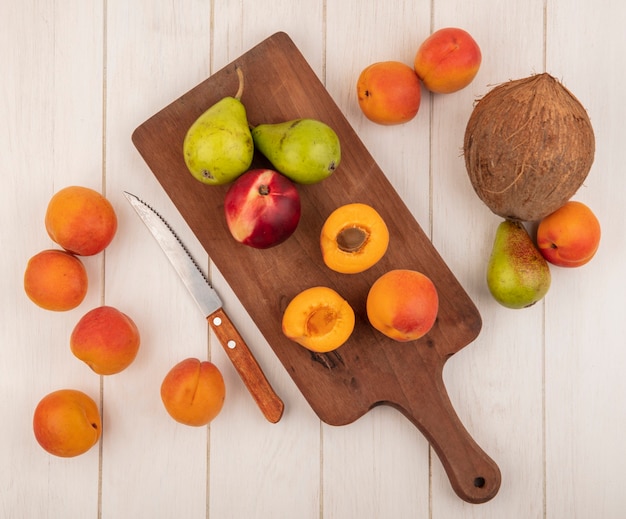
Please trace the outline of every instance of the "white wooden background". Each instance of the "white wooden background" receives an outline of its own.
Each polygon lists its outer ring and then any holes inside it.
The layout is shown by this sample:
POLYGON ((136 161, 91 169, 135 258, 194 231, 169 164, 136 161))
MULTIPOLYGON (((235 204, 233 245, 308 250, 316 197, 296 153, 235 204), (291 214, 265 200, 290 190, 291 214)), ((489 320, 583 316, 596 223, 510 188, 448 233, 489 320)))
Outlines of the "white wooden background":
POLYGON ((626 231, 624 163, 626 4, 620 0, 397 0, 276 0, 254 1, 0 0, 0 221, 2 228, 0 254, 0 417, 0 518, 183 518, 416 519, 485 518, 618 519, 626 516, 624 469, 626 458, 626 319, 624 315, 626 231), (145 119, 268 36, 279 30, 289 33, 477 305, 485 323, 478 339, 448 361, 444 376, 456 410, 475 439, 502 468, 502 487, 494 500, 478 506, 465 503, 453 493, 441 465, 420 433, 394 409, 377 408, 352 425, 338 428, 321 424, 215 268, 212 280, 287 407, 283 419, 274 426, 264 420, 163 255, 124 200, 122 189, 137 193, 161 209, 207 269, 210 262, 130 142, 131 131, 145 119), (474 101, 497 83, 544 71, 559 77, 587 108, 596 132, 597 152, 591 174, 575 198, 590 205, 604 225, 600 250, 593 262, 577 270, 553 269, 553 285, 545 301, 520 312, 499 307, 486 291, 484 272, 498 219, 473 194, 461 158, 462 135, 474 101), (47 202, 55 191, 72 183, 101 190, 113 203, 120 219, 118 235, 104 254, 85 260, 91 284, 86 300, 75 310, 60 314, 43 311, 27 300, 21 285, 27 258, 52 244, 42 224, 47 202), (483 64, 474 82, 462 92, 433 98, 425 92, 417 119, 401 127, 380 127, 366 121, 356 105, 355 83, 360 70, 374 61, 393 59, 411 63, 418 45, 433 29, 455 25, 467 29, 482 46, 483 64), (42 395, 63 386, 91 393, 103 407, 104 435, 100 445, 81 457, 66 460, 49 456, 36 444, 32 431, 32 411, 42 395), (122 373, 101 380, 69 353, 68 335, 82 313, 105 302, 133 316, 142 333, 142 348, 134 364, 122 373), (159 386, 164 373, 183 357, 208 355, 223 370, 229 392, 222 414, 207 428, 186 428, 171 421, 160 403, 159 386))

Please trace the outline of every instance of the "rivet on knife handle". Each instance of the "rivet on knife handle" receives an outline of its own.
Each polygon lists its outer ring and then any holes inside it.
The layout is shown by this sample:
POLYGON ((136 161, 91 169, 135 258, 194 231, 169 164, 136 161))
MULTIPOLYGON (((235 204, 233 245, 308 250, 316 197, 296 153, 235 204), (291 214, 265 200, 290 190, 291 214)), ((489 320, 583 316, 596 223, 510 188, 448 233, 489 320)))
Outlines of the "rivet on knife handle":
POLYGON ((279 421, 283 414, 284 404, 274 391, 245 342, 223 309, 220 308, 207 317, 208 322, 239 374, 244 383, 268 421, 275 423, 279 421))

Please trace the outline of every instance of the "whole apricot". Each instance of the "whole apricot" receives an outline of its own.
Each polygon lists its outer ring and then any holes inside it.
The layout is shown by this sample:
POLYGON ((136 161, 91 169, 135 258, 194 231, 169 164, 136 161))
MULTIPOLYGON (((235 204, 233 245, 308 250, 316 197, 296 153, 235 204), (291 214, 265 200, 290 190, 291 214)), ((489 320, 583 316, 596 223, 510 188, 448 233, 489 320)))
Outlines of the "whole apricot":
POLYGON ((373 207, 362 203, 352 203, 338 207, 327 218, 322 227, 320 239, 320 245, 324 263, 331 269, 337 272, 349 274, 363 272, 378 262, 384 255, 387 249, 389 241, 389 231, 382 217, 373 207))
POLYGON ((136 357, 140 344, 140 335, 137 327, 131 318, 114 307, 108 306, 101 306, 88 311, 76 324, 70 336, 70 349, 77 358, 83 361, 96 373, 102 375, 109 375, 118 373, 127 368, 136 357))
POLYGON ((469 85, 476 75, 480 67, 482 56, 479 46, 469 33, 462 29, 453 27, 449 27, 434 31, 419 47, 414 60, 414 69, 426 88, 435 93, 451 93, 459 90, 469 85))
POLYGON ((601 226, 593 211, 586 205, 577 201, 569 201, 561 207, 541 220, 537 229, 537 246, 546 260, 555 265, 563 267, 579 267, 589 262, 595 255, 599 247, 601 235, 601 226))
POLYGON ((51 249, 42 251, 30 258, 25 269, 23 284, 27 296, 37 305, 47 310, 56 311, 66 311, 77 307, 85 298, 88 287, 88 279, 85 267, 79 258, 65 251, 51 249))
POLYGON ((80 256, 88 256, 97 254, 106 248, 112 240, 117 230, 117 219, 116 214, 110 202, 98 192, 90 188, 78 186, 69 186, 55 193, 49 202, 45 216, 45 227, 51 239, 66 250, 80 256))
POLYGON ((317 286, 304 290, 296 295, 288 304, 283 314, 282 325, 282 330, 285 336, 311 351, 318 352, 327 352, 337 349, 345 343, 353 332, 355 324, 355 314, 349 303, 331 287, 317 286))
POLYGON ((225 397, 225 386, 223 377, 217 366, 208 361, 201 361, 196 358, 187 358, 174 366, 167 374, 163 380, 160 391, 162 401, 166 410, 171 417, 178 422, 190 426, 205 426, 218 415, 222 409, 225 397))
POLYGON ((368 318, 372 326, 385 335, 397 341, 404 342, 418 339, 427 333, 433 327, 438 311, 438 294, 435 286, 429 277, 420 272, 406 269, 395 269, 387 272, 378 278, 370 288, 366 302, 366 310, 368 318))
POLYGON ((85 453, 99 441, 101 434, 101 419, 97 405, 93 399, 83 392, 72 389, 61 389, 48 394, 38 403, 33 416, 33 429, 35 437, 40 446, 49 453, 61 457, 73 457, 85 453))
POLYGON ((421 100, 421 89, 419 80, 414 70, 409 66, 403 63, 395 61, 385 61, 371 64, 360 73, 357 83, 357 92, 359 107, 369 120, 382 125, 392 125, 405 123, 414 118, 418 112, 421 100))

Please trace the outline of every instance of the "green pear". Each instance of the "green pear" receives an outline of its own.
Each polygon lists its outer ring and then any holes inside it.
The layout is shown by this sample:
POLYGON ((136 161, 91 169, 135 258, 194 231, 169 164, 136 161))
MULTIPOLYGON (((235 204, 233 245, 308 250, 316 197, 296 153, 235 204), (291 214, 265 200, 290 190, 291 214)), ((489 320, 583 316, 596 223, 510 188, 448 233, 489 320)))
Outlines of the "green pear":
POLYGON ((260 124, 252 129, 252 138, 257 149, 268 159, 275 169, 296 183, 305 184, 312 184, 322 181, 333 173, 339 165, 341 157, 340 141, 334 130, 324 123, 313 119, 301 118, 280 123, 272 124, 260 124))
POLYGON ((492 296, 503 306, 514 309, 519 309, 531 306, 544 297, 548 291, 551 283, 551 276, 549 266, 534 244, 525 227, 519 222, 506 220, 498 225, 487 271, 487 283, 492 296))
POLYGON ((213 105, 200 115, 188 130, 183 143, 184 160, 190 172, 197 180, 210 185, 221 185, 232 181, 248 170, 251 164, 254 152, 254 146, 247 118, 246 110, 240 99, 243 89, 243 75, 238 67, 239 89, 235 97, 225 97, 213 105))

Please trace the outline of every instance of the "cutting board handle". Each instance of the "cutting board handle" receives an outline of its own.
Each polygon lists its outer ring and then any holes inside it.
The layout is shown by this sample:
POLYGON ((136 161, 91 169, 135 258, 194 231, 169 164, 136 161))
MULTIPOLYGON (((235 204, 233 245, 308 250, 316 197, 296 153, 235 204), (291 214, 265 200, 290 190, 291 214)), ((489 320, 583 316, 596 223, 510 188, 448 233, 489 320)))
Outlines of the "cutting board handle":
POLYGON ((463 500, 472 503, 483 503, 492 499, 498 492, 501 481, 501 473, 496 463, 484 452, 467 431, 451 404, 440 369, 439 373, 432 373, 431 384, 423 385, 416 390, 421 394, 408 399, 414 403, 410 409, 401 409, 407 417, 423 433, 438 456, 447 474, 454 492, 463 500))

